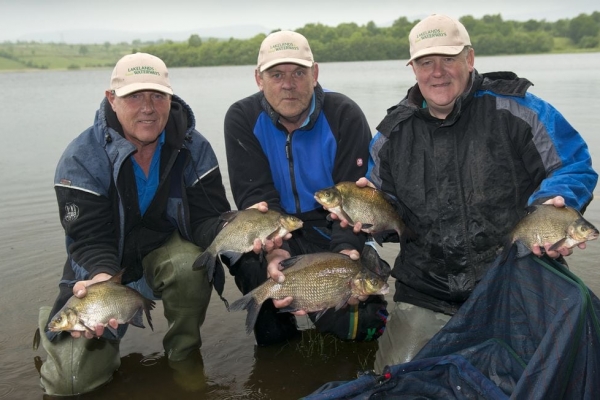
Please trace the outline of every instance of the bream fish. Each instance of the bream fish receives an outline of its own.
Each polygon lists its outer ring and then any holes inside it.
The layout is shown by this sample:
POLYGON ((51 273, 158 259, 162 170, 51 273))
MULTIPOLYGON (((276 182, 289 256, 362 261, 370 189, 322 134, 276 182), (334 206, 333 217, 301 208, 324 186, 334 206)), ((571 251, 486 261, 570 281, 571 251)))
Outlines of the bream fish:
POLYGON ((519 247, 518 256, 521 257, 531 252, 534 245, 539 245, 542 249, 546 243, 551 243, 549 250, 554 251, 563 246, 570 248, 582 243, 598 238, 599 231, 576 210, 570 207, 556 207, 552 205, 538 205, 528 207, 528 214, 520 220, 510 234, 505 247, 505 253, 514 242, 519 247))
POLYGON ((108 280, 89 285, 86 289, 88 293, 82 298, 72 296, 65 304, 52 318, 48 324, 48 329, 53 332, 64 331, 86 331, 94 333, 96 325, 101 324, 117 336, 117 331, 108 325, 109 320, 113 318, 120 324, 128 323, 141 328, 145 328, 142 314, 145 313, 148 324, 153 331, 153 327, 150 312, 156 305, 153 301, 144 297, 137 291, 121 284, 122 271, 108 280))
POLYGON ((388 230, 393 230, 397 232, 400 237, 405 230, 405 226, 404 222, 392 204, 393 200, 386 194, 380 190, 368 186, 364 187, 359 187, 353 182, 341 182, 331 187, 317 191, 314 196, 315 200, 323 206, 330 212, 337 215, 341 219, 345 219, 352 227, 359 221, 362 225, 362 231, 371 235, 388 230))
POLYGON ((221 261, 221 255, 228 257, 231 265, 237 262, 242 255, 253 250, 254 240, 258 238, 263 243, 276 237, 284 237, 286 234, 302 227, 303 222, 295 217, 270 210, 263 212, 253 208, 249 209, 224 213, 222 217, 227 222, 206 250, 202 253, 194 264, 194 270, 198 270, 203 266, 207 266, 208 276, 212 279, 217 260, 221 261))
POLYGON ((285 309, 280 310, 291 312, 301 310, 308 312, 318 312, 316 320, 329 308, 339 309, 347 303, 348 299, 352 296, 356 297, 366 295, 385 294, 390 290, 386 281, 389 274, 382 276, 373 272, 381 269, 377 252, 372 246, 366 245, 359 260, 353 260, 346 255, 339 253, 325 252, 309 254, 292 257, 281 262, 284 269, 285 279, 284 283, 278 283, 270 279, 230 305, 230 311, 247 310, 246 327, 246 333, 251 333, 256 322, 257 316, 263 302, 268 299, 282 299, 289 296, 294 298, 293 302, 285 309))

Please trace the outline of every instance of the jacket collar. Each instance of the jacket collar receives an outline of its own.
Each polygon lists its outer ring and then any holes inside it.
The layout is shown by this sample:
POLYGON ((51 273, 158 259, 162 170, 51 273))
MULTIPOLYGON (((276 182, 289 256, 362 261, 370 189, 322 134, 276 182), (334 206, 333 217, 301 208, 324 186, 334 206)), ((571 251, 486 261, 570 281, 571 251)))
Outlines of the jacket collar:
MULTIPOLYGON (((529 87, 533 85, 530 81, 524 78, 520 78, 512 72, 496 72, 480 74, 474 69, 471 75, 470 84, 470 88, 458 97, 453 110, 448 116, 444 122, 451 124, 457 119, 461 111, 474 97, 477 91, 489 91, 501 95, 524 97, 529 87)), ((423 110, 422 105, 424 99, 417 84, 416 84, 408 90, 407 94, 401 102, 387 110, 387 114, 382 121, 377 127, 377 130, 386 136, 401 122, 415 115, 425 119, 433 119, 426 110, 423 110)))

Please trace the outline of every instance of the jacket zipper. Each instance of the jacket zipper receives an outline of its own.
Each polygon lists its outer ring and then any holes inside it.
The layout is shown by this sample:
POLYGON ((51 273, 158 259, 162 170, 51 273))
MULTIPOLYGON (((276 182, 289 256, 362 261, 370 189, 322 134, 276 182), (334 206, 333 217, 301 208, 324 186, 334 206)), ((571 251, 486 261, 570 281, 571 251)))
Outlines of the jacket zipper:
POLYGON ((294 162, 292 152, 292 143, 291 143, 293 132, 288 133, 286 140, 285 149, 286 157, 288 161, 290 177, 291 179, 291 185, 294 198, 295 201, 296 213, 300 213, 301 210, 300 205, 299 196, 296 187, 296 183, 294 171, 294 162))

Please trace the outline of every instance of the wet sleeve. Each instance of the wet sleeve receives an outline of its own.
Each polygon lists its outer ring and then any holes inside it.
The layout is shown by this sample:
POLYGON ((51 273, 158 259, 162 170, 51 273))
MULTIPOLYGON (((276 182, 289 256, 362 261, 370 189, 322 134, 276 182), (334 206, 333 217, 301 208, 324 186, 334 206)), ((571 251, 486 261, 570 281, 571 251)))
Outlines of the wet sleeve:
MULTIPOLYGON (((592 162, 588 147, 586 143, 579 133, 564 117, 561 113, 548 103, 532 95, 528 94, 521 104, 534 112, 534 117, 529 122, 531 129, 531 142, 522 145, 524 165, 528 166, 536 164, 527 161, 536 157, 541 160, 543 170, 541 173, 543 177, 537 189, 529 199, 528 204, 538 204, 559 195, 565 198, 566 204, 579 210, 584 209, 591 200, 598 176, 592 167, 592 162)), ((540 171, 529 171, 532 176, 540 173, 540 171)), ((522 114, 527 118, 527 113, 522 114)))

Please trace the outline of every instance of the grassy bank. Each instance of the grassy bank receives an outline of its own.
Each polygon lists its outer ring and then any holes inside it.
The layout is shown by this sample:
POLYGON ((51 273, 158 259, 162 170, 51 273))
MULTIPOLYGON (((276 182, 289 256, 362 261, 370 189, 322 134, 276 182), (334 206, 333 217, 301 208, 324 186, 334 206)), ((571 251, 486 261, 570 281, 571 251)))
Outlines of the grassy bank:
MULTIPOLYGON (((0 71, 69 70, 113 67, 117 60, 124 55, 144 49, 145 45, 140 43, 102 44, 89 44, 83 45, 77 44, 41 43, 35 42, 20 42, 16 43, 0 43, 0 71)), ((551 53, 600 52, 600 48, 582 49, 575 47, 568 38, 554 38, 554 43, 551 53)))

